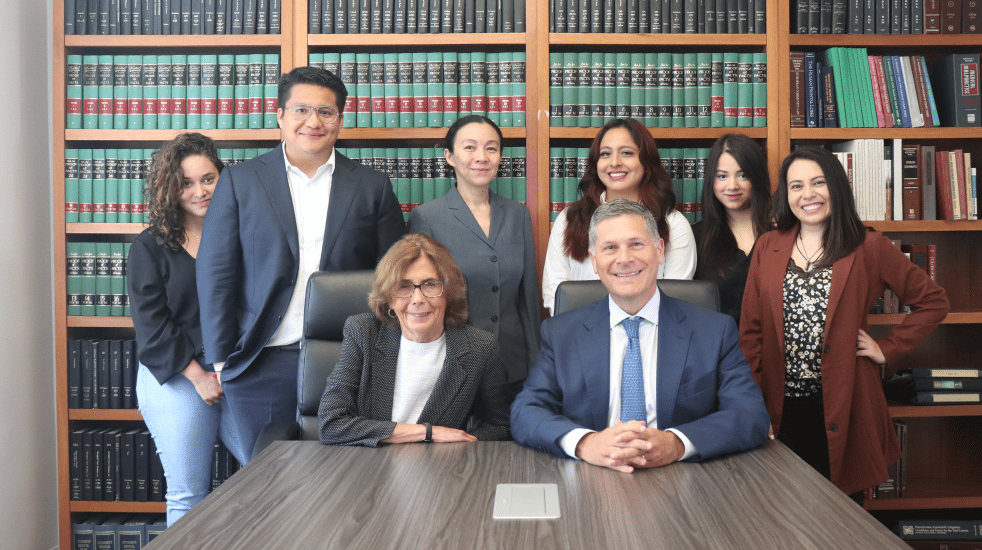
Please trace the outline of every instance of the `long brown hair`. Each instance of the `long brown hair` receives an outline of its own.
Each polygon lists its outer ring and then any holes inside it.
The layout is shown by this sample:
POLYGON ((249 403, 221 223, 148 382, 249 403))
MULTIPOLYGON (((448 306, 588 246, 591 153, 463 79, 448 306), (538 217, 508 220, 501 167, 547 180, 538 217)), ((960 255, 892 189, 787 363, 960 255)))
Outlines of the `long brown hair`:
POLYGON ((143 192, 148 204, 150 230, 159 244, 176 251, 186 242, 184 223, 186 214, 179 202, 184 189, 184 176, 181 164, 186 158, 199 155, 209 159, 220 174, 224 166, 218 156, 216 147, 212 139, 196 132, 180 134, 154 152, 143 192))
POLYGON ((623 128, 628 131, 639 151, 639 159, 645 170, 638 190, 639 202, 649 209, 658 221, 659 236, 668 244, 669 240, 669 228, 666 220, 675 205, 675 197, 670 176, 662 165, 656 142, 643 124, 633 118, 611 119, 601 129, 591 144, 586 169, 578 187, 581 197, 567 209, 567 222, 563 242, 565 253, 576 261, 583 261, 588 255, 588 235, 590 220, 594 212, 601 203, 601 195, 606 189, 597 172, 601 143, 606 133, 613 128, 623 128))

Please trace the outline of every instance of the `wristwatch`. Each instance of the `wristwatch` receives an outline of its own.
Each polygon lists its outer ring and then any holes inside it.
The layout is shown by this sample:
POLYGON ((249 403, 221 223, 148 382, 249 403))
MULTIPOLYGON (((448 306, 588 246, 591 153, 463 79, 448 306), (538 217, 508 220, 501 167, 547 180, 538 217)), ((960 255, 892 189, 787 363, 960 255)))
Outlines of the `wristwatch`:
POLYGON ((425 427, 425 436, 423 441, 428 443, 433 441, 432 436, 432 424, 427 422, 423 423, 425 427))

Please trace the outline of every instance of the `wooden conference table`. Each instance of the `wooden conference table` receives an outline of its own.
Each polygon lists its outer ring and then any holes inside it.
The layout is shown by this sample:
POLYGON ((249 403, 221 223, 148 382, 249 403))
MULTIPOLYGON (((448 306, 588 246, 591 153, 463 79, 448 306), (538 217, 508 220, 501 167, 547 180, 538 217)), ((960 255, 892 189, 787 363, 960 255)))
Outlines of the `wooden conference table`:
POLYGON ((639 548, 662 549, 900 549, 909 547, 776 440, 750 452, 700 463, 677 464, 627 475, 572 460, 560 459, 507 442, 397 445, 379 448, 337 447, 308 442, 276 442, 148 546, 148 550, 184 549, 378 549, 401 548, 523 549, 542 548, 571 549, 639 548), (557 483, 562 518, 552 520, 493 520, 494 494, 498 483, 557 483))

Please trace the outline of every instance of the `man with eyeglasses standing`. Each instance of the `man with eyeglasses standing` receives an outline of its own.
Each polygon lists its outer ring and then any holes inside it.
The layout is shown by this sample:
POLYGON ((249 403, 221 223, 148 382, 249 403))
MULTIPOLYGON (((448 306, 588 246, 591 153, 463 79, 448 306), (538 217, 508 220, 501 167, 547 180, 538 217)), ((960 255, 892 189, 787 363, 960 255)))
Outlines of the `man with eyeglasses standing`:
POLYGON ((298 67, 280 77, 277 116, 283 142, 271 152, 225 169, 220 177, 205 220, 196 270, 206 360, 214 363, 235 422, 242 448, 249 457, 261 430, 270 422, 294 421, 296 414, 297 370, 307 280, 313 271, 372 269, 388 249, 406 230, 401 210, 388 176, 348 159, 334 149, 343 121, 343 110, 348 93, 338 76, 316 67, 298 67))

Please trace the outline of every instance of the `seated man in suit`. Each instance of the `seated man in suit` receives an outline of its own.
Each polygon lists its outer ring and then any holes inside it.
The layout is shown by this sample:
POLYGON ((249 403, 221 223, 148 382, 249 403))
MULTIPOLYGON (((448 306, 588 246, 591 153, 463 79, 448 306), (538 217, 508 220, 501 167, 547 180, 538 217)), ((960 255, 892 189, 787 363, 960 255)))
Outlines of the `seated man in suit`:
POLYGON ((702 459, 757 447, 767 439, 769 420, 763 398, 739 347, 737 326, 732 318, 659 293, 655 276, 665 253, 653 215, 641 204, 621 199, 608 202, 595 211, 589 228, 590 254, 594 268, 611 296, 542 323, 542 344, 539 356, 511 410, 512 435, 518 443, 562 457, 577 457, 594 464, 625 472, 668 464, 677 460, 702 459))

